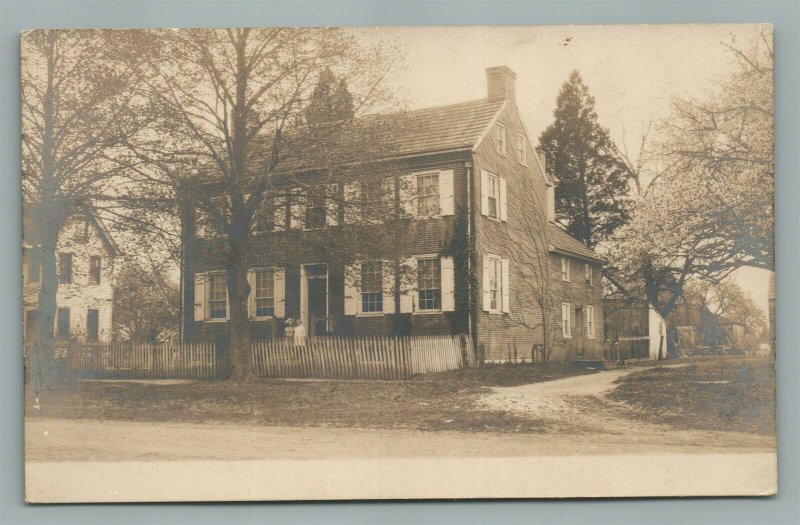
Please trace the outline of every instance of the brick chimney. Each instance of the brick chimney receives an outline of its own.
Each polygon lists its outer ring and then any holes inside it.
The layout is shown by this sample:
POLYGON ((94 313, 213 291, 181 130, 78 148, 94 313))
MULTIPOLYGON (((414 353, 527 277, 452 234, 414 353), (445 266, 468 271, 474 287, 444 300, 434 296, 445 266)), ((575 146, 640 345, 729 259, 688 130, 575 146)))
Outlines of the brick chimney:
POLYGON ((515 101, 515 89, 516 75, 511 69, 506 66, 494 66, 486 69, 488 97, 489 100, 504 100, 515 101))

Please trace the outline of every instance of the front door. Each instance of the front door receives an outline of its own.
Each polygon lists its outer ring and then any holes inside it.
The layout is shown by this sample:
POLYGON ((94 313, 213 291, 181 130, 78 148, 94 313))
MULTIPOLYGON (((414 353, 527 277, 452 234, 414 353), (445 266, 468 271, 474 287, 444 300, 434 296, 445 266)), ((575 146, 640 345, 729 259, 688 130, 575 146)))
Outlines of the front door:
POLYGON ((582 308, 578 307, 575 311, 575 324, 573 336, 574 340, 576 357, 580 358, 584 357, 584 342, 583 337, 584 333, 583 312, 582 308))
POLYGON ((87 339, 90 341, 97 341, 99 338, 99 310, 95 309, 89 309, 87 315, 87 339))
POLYGON ((307 320, 308 323, 307 328, 309 335, 319 335, 328 333, 328 277, 326 265, 323 264, 307 265, 305 273, 307 280, 307 307, 308 311, 307 320))

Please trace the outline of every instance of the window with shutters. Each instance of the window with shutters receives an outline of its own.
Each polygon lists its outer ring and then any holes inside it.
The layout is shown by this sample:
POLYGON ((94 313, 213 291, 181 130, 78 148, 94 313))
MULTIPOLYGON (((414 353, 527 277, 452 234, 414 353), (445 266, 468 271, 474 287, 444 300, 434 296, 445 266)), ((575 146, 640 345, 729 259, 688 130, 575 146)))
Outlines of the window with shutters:
POLYGON ((587 286, 593 286, 593 274, 592 269, 590 264, 586 263, 585 262, 584 268, 585 266, 585 282, 587 286))
POLYGON ((326 215, 325 192, 321 190, 307 192, 307 200, 304 221, 305 229, 310 230, 320 229, 324 228, 326 220, 326 215))
POLYGON ((502 301, 502 281, 501 258, 489 257, 489 281, 490 307, 490 311, 497 312, 501 311, 502 301))
POLYGON ((418 174, 416 178, 417 186, 417 216, 424 217, 435 216, 440 214, 439 179, 438 173, 418 174))
POLYGON ((68 284, 73 282, 73 253, 60 253, 58 263, 58 281, 63 284, 68 284))
POLYGON ((506 128, 504 124, 500 123, 496 123, 495 130, 495 139, 496 153, 505 156, 507 152, 506 137, 506 128))
POLYGON ((517 157, 519 164, 527 166, 526 151, 527 151, 526 146, 527 141, 524 135, 518 133, 517 137, 516 148, 517 157))
POLYGON ((562 281, 569 282, 570 280, 570 268, 569 259, 566 257, 561 257, 561 277, 562 281))
POLYGON ((562 336, 565 338, 571 338, 571 307, 570 303, 562 303, 562 336))
POLYGON ((422 259, 417 259, 418 297, 419 310, 438 310, 441 306, 441 267, 439 258, 426 258, 422 259))
POLYGON ((208 293, 209 319, 223 319, 227 318, 227 290, 226 275, 223 273, 210 273, 208 276, 208 293))
POLYGON ((361 299, 361 311, 365 313, 383 312, 383 282, 382 261, 367 261, 361 263, 360 267, 361 299))
POLYGON ((486 190, 488 207, 487 216, 495 219, 499 218, 499 179, 496 175, 488 174, 486 179, 488 186, 486 190))
POLYGON ((90 267, 89 270, 90 284, 101 284, 102 262, 102 256, 91 256, 89 263, 90 267))
POLYGON ((269 317, 274 316, 274 270, 255 270, 255 299, 256 317, 269 317))
POLYGON ((585 310, 586 319, 586 323, 587 337, 591 339, 595 338, 595 317, 594 306, 588 305, 585 310))

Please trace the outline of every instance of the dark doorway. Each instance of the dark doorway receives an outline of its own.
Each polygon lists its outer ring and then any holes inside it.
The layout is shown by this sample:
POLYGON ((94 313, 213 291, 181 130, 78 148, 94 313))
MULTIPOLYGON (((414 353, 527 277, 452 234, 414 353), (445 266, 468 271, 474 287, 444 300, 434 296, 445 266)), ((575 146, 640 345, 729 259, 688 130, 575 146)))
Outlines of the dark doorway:
POLYGON ((34 342, 38 340, 39 321, 38 310, 26 310, 25 331, 25 338, 26 342, 34 342))
POLYGON ((583 310, 580 306, 575 309, 575 324, 573 334, 576 357, 584 358, 584 329, 583 310))
POLYGON ((87 339, 90 341, 97 341, 99 338, 99 310, 95 309, 89 309, 87 315, 87 339))
POLYGON ((309 335, 321 335, 329 333, 328 310, 328 278, 326 265, 322 264, 310 265, 306 267, 306 274, 308 281, 308 303, 309 335))

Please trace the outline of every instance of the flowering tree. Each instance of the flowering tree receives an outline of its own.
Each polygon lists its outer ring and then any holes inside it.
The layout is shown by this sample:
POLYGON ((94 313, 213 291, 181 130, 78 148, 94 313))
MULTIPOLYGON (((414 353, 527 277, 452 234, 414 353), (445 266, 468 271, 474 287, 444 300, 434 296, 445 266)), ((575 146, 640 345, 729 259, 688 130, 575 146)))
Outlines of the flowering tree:
POLYGON ((714 94, 702 99, 675 99, 672 115, 658 126, 651 153, 658 162, 657 174, 637 199, 632 220, 617 231, 603 248, 611 264, 607 271, 610 280, 629 295, 646 296, 664 317, 672 311, 690 279, 703 279, 718 282, 733 271, 744 266, 768 269, 774 268, 774 225, 773 202, 774 193, 772 59, 771 35, 764 33, 758 39, 742 47, 735 41, 726 44, 735 61, 735 71, 719 83, 714 94))

